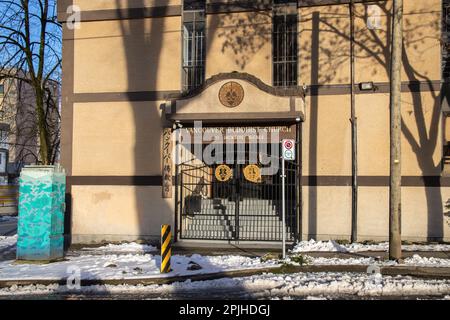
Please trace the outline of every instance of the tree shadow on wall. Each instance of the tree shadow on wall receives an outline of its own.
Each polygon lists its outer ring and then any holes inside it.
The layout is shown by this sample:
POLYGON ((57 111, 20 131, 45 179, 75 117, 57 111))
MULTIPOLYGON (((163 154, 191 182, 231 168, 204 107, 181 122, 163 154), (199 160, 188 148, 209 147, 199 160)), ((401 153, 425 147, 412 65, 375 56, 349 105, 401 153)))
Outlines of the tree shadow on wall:
MULTIPOLYGON (((405 11, 404 22, 404 47, 403 60, 405 80, 411 83, 403 95, 402 133, 408 144, 403 146, 404 150, 411 149, 414 154, 426 187, 425 191, 427 210, 427 235, 430 240, 442 240, 444 222, 443 201, 440 187, 441 161, 435 162, 433 156, 441 147, 440 123, 442 114, 440 93, 431 74, 420 72, 420 57, 439 46, 440 22, 440 10, 434 11, 424 2, 413 11, 405 11)), ((350 25, 349 6, 331 6, 324 10, 319 7, 301 8, 299 16, 300 23, 299 72, 300 82, 309 83, 310 103, 307 107, 307 121, 309 121, 309 143, 307 152, 309 159, 309 175, 313 177, 318 174, 318 149, 319 142, 318 127, 320 123, 318 94, 324 85, 335 84, 346 87, 350 81, 350 25)), ((390 69, 390 48, 388 40, 391 36, 391 3, 376 3, 380 9, 380 28, 372 29, 367 27, 369 4, 359 4, 355 6, 355 58, 357 62, 357 74, 365 74, 374 79, 389 79, 390 69)), ((266 21, 272 15, 270 10, 258 11, 259 19, 250 16, 255 13, 233 14, 223 14, 218 35, 222 40, 222 52, 234 56, 236 66, 242 70, 259 54, 264 45, 271 41, 271 24, 266 21), (244 26, 238 35, 232 26, 244 26)), ((308 224, 308 237, 315 237, 317 233, 317 185, 310 176, 308 224)), ((386 156, 387 167, 390 159, 386 156)), ((404 211, 404 216, 410 214, 404 211)))
MULTIPOLYGON (((133 162, 134 170, 132 174, 131 185, 135 188, 134 192, 138 227, 137 234, 133 236, 143 239, 151 239, 153 243, 158 244, 158 235, 150 230, 159 230, 161 224, 172 224, 173 218, 167 214, 173 211, 167 200, 161 197, 162 192, 159 176, 161 176, 161 145, 161 135, 152 130, 158 122, 164 125, 164 121, 161 117, 158 105, 151 93, 157 91, 160 68, 160 61, 164 38, 167 27, 163 18, 144 19, 144 10, 135 8, 145 8, 145 0, 128 0, 123 9, 118 11, 119 21, 123 41, 122 45, 125 53, 126 72, 123 76, 127 78, 126 100, 131 102, 123 107, 131 109, 133 122, 130 126, 130 130, 134 131, 133 162)), ((168 7, 163 5, 161 15, 165 17, 168 7)), ((122 1, 116 0, 116 8, 121 8, 122 1)), ((117 146, 120 151, 121 147, 126 150, 128 146, 117 146)))
MULTIPOLYGON (((411 62, 411 50, 423 55, 438 45, 439 26, 440 12, 430 12, 427 7, 413 12, 405 12, 404 23, 403 64, 405 73, 407 78, 402 80, 411 82, 408 93, 403 93, 402 108, 402 133, 409 146, 403 146, 404 150, 410 147, 414 153, 426 186, 425 193, 427 204, 427 235, 430 240, 443 240, 443 202, 440 187, 439 177, 441 169, 441 162, 435 163, 433 158, 436 148, 440 148, 440 138, 441 102, 440 93, 435 88, 428 74, 421 74, 414 64, 418 61, 411 62), (421 15, 426 18, 418 22, 415 17, 421 15), (431 105, 426 103, 424 99, 428 94, 431 105), (418 91, 419 82, 425 84, 418 91), (431 34, 430 29, 436 31, 431 34)), ((319 24, 316 20, 318 12, 312 13, 311 47, 315 47, 316 42, 324 43, 316 37, 328 37, 328 46, 311 51, 312 68, 311 73, 311 83, 319 87, 325 83, 332 81, 342 82, 338 71, 349 59, 350 21, 337 10, 326 14, 320 13, 319 24), (317 69, 314 68, 314 60, 317 69)), ((366 66, 364 72, 370 72, 371 77, 388 79, 390 72, 390 47, 387 39, 391 39, 391 30, 387 26, 391 25, 391 8, 389 3, 380 3, 381 14, 380 19, 384 20, 384 26, 380 30, 366 28, 368 5, 359 5, 355 13, 355 59, 366 66), (377 65, 382 68, 371 68, 370 64, 377 65)), ((311 130, 318 125, 318 119, 310 119, 317 122, 311 123, 311 130)), ((312 139, 309 144, 317 145, 319 141, 312 139)), ((304 51, 311 45, 306 41, 304 51)), ((318 108, 313 102, 310 109, 318 108)), ((309 18, 302 15, 302 21, 309 18)), ((388 131, 385 136, 390 136, 388 131)), ((408 211, 403 213, 408 216, 408 211)), ((301 30, 302 33, 309 30, 301 30)))

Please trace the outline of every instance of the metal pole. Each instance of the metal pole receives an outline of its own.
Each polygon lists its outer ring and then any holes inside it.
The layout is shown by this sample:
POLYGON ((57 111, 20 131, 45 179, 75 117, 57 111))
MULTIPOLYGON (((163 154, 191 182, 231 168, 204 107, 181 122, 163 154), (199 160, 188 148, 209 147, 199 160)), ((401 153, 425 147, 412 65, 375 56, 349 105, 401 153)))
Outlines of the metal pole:
POLYGON ((296 189, 296 197, 297 195, 296 204, 297 230, 297 234, 296 241, 302 241, 302 218, 303 214, 302 205, 302 164, 302 123, 298 123, 296 126, 297 146, 297 151, 296 155, 297 163, 296 189))
POLYGON ((403 28, 402 24, 403 16, 403 0, 394 0, 393 14, 393 18, 391 70, 391 75, 390 79, 391 83, 390 108, 390 197, 389 220, 389 256, 390 260, 397 260, 401 258, 401 164, 401 68, 402 60, 403 28))
POLYGON ((174 242, 178 242, 178 233, 180 232, 179 225, 179 188, 179 167, 178 167, 180 162, 179 153, 179 149, 178 145, 179 139, 179 130, 181 129, 176 126, 174 127, 175 135, 175 139, 174 146, 173 150, 175 154, 175 203, 174 236, 174 242))
POLYGON ((285 161, 284 156, 282 159, 282 229, 283 227, 282 234, 282 247, 283 245, 282 252, 282 258, 285 259, 286 257, 286 231, 285 210, 285 161))

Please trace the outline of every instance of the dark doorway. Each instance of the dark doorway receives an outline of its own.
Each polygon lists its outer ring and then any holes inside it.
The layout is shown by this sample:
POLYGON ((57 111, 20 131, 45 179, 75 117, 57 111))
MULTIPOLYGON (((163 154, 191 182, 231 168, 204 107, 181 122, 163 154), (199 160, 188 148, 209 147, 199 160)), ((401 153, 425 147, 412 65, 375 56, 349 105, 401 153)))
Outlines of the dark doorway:
MULTIPOLYGON (((282 195, 281 172, 281 162, 277 156, 276 170, 269 174, 260 174, 262 169, 269 166, 260 162, 261 156, 265 159, 273 155, 269 144, 265 149, 258 145, 247 144, 240 149, 234 144, 234 158, 208 165, 197 160, 190 160, 180 164, 177 169, 179 188, 177 203, 180 216, 180 239, 230 240, 257 241, 281 241, 283 232, 281 203, 282 195)), ((298 201, 297 196, 299 165, 295 162, 286 161, 286 240, 291 241, 297 240, 297 205, 298 201)), ((225 145, 222 150, 227 150, 225 145)), ((276 145, 278 149, 282 146, 276 145)))

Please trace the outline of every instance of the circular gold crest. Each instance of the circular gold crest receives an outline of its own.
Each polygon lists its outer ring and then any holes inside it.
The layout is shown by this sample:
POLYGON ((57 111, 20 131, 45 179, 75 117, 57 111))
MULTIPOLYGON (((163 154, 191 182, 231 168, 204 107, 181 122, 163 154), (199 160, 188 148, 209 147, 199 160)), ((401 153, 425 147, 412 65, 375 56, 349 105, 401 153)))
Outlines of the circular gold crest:
POLYGON ((232 174, 232 170, 229 166, 225 165, 220 165, 216 168, 215 172, 215 176, 217 180, 221 182, 225 182, 231 179, 232 174))
POLYGON ((242 103, 244 96, 244 89, 239 83, 232 81, 229 82, 225 83, 221 88, 219 92, 219 99, 222 104, 227 107, 232 108, 236 107, 242 103))
POLYGON ((261 171, 259 167, 256 165, 253 164, 246 166, 243 171, 244 175, 245 178, 249 181, 256 183, 260 183, 261 181, 261 171))

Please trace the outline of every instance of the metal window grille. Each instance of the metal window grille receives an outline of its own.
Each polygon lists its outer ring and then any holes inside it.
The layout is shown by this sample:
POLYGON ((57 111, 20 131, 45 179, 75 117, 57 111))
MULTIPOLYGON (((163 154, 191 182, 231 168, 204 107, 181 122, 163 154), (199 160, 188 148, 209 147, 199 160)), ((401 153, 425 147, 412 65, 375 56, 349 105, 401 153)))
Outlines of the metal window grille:
POLYGON ((273 3, 276 4, 286 4, 291 3, 294 1, 290 0, 274 0, 273 3))
POLYGON ((443 8, 442 10, 443 14, 442 29, 443 27, 442 34, 442 77, 444 81, 450 81, 450 0, 443 0, 443 8))
POLYGON ((293 14, 293 10, 278 10, 274 12, 273 21, 273 85, 279 87, 289 87, 297 85, 298 71, 298 30, 296 8, 296 6, 293 14))
MULTIPOLYGON (((205 10, 184 10, 183 37, 183 91, 189 91, 203 84, 205 76, 205 10)), ((198 1, 193 4, 192 1, 190 8, 198 8, 198 1)))
MULTIPOLYGON (((245 178, 243 171, 247 165, 257 163, 258 156, 274 156, 271 143, 264 148, 257 145, 231 145, 233 152, 233 158, 225 163, 231 168, 232 173, 228 181, 218 181, 215 173, 218 165, 224 164, 223 160, 210 166, 195 159, 190 159, 177 165, 177 179, 179 186, 177 195, 178 211, 180 215, 180 239, 189 239, 221 240, 236 241, 281 241, 284 231, 289 242, 298 239, 297 228, 297 218, 298 200, 297 196, 299 167, 295 162, 287 161, 286 166, 285 204, 286 212, 286 229, 282 223, 282 189, 280 174, 262 176, 261 181, 257 183, 249 181, 245 178)), ((231 147, 224 144, 220 152, 224 152, 231 147)), ((224 154, 223 159, 229 156, 224 154)))
POLYGON ((184 0, 183 5, 183 10, 205 10, 206 1, 204 0, 184 0))

